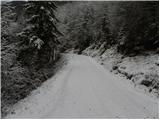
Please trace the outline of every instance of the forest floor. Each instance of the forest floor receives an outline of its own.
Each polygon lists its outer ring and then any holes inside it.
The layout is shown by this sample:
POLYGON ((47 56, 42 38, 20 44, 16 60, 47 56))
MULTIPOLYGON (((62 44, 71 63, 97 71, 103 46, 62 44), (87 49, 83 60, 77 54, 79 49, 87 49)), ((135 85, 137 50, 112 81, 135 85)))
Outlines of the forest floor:
POLYGON ((12 110, 5 118, 158 118, 158 99, 147 95, 143 93, 138 91, 124 78, 115 75, 98 63, 92 58, 87 56, 71 54, 67 54, 66 56, 68 60, 68 64, 62 69, 54 76, 42 84, 42 86, 32 92, 32 94, 19 102, 15 104, 12 110))

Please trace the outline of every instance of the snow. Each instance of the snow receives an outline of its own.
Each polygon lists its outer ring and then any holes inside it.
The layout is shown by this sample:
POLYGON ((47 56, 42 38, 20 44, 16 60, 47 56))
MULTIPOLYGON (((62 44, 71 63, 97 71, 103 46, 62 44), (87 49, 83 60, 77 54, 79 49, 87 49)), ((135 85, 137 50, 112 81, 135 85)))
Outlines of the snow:
POLYGON ((47 81, 40 87, 36 90, 32 92, 32 94, 23 100, 16 104, 13 108, 13 111, 5 118, 158 118, 158 99, 154 99, 146 95, 136 91, 134 88, 120 77, 115 76, 96 62, 93 58, 81 55, 69 54, 65 56, 68 57, 69 62, 64 68, 63 70, 58 73, 53 77, 47 81))
POLYGON ((126 56, 121 55, 123 54, 118 53, 116 47, 112 47, 106 50, 102 55, 100 54, 102 49, 92 49, 93 46, 89 46, 85 51, 84 49, 83 54, 90 56, 91 56, 98 62, 103 65, 103 66, 114 74, 116 74, 124 78, 130 76, 131 79, 127 79, 129 80, 133 83, 135 87, 139 89, 140 87, 141 92, 143 92, 153 97, 157 97, 158 99, 158 90, 156 87, 158 86, 159 80, 159 71, 158 73, 159 67, 159 54, 156 53, 152 51, 147 51, 140 55, 137 55, 132 57, 126 56), (144 81, 148 81, 152 82, 149 86, 145 86, 141 83, 144 81), (115 67, 118 69, 113 70, 114 68, 115 67))
POLYGON ((44 10, 44 6, 40 6, 42 7, 39 9, 44 10))

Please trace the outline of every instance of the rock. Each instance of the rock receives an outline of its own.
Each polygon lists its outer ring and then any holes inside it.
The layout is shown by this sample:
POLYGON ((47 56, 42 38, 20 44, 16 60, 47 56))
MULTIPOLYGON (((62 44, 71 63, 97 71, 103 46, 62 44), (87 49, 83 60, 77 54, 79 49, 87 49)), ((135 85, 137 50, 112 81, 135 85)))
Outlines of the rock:
POLYGON ((114 74, 118 74, 118 71, 115 71, 114 74))
POLYGON ((15 114, 15 111, 11 111, 11 114, 15 114))
POLYGON ((159 63, 155 63, 155 65, 159 66, 159 63))
POLYGON ((152 92, 152 89, 150 87, 149 92, 152 92))
POLYGON ((119 67, 122 69, 126 69, 126 67, 124 66, 119 67))
POLYGON ((122 56, 121 59, 124 59, 125 57, 126 56, 122 56))
POLYGON ((141 85, 144 85, 148 87, 152 84, 152 82, 147 80, 142 80, 141 83, 141 85))
POLYGON ((131 80, 133 76, 132 74, 127 74, 127 79, 131 80))
POLYGON ((115 65, 111 68, 114 70, 118 69, 118 66, 115 65))

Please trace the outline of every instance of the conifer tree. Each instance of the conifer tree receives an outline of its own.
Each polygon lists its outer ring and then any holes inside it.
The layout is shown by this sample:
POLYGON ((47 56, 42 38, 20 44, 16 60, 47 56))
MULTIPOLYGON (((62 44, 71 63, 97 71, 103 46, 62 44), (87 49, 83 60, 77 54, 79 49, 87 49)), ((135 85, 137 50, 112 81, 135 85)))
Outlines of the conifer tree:
POLYGON ((28 45, 29 45, 28 47, 32 49, 31 52, 34 50, 35 50, 33 57, 37 57, 34 59, 38 60, 35 62, 44 63, 48 62, 50 63, 54 61, 55 61, 58 49, 57 47, 60 43, 57 39, 57 35, 61 34, 58 30, 56 26, 56 24, 58 21, 55 15, 56 8, 57 8, 54 2, 50 1, 28 1, 25 5, 25 13, 28 19, 27 20, 28 25, 27 26, 19 35, 24 40, 23 42, 28 45))
POLYGON ((1 38, 3 39, 3 37, 5 37, 9 34, 9 30, 8 26, 9 28, 9 23, 13 21, 14 19, 15 13, 13 12, 14 8, 15 7, 10 6, 10 3, 2 3, 1 14, 2 14, 1 21, 1 26, 2 24, 1 28, 2 27, 1 31, 2 29, 1 33, 2 31, 1 36, 2 34, 1 38))

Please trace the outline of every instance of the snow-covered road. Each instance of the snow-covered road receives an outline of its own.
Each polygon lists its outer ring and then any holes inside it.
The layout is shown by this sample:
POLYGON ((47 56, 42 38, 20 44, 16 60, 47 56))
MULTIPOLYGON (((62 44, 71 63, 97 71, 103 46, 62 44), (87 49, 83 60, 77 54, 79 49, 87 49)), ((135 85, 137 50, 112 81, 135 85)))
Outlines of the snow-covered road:
POLYGON ((52 78, 47 81, 40 87, 37 90, 33 91, 31 95, 18 103, 14 107, 14 111, 5 118, 158 118, 158 99, 154 99, 142 93, 137 91, 129 84, 125 80, 121 80, 120 78, 113 75, 108 71, 91 58, 86 56, 70 54, 66 56, 69 58, 69 62, 62 71, 57 74, 52 78))

